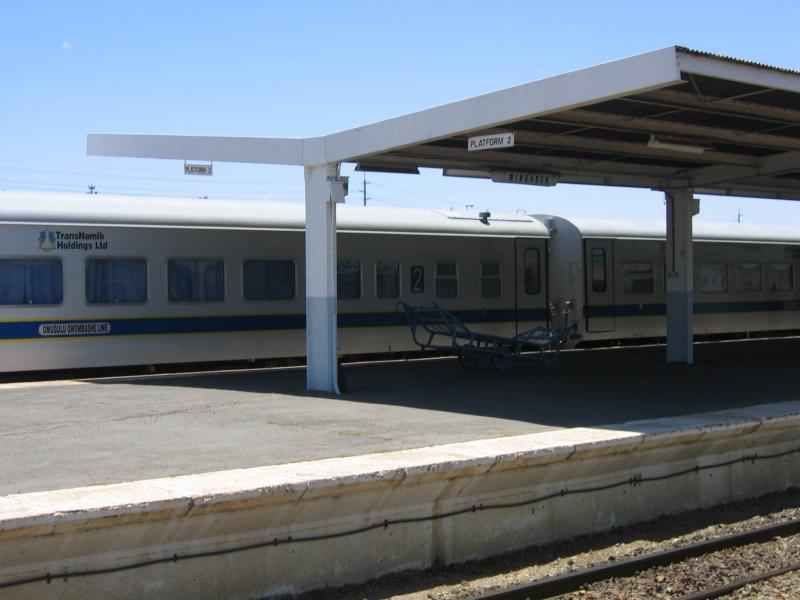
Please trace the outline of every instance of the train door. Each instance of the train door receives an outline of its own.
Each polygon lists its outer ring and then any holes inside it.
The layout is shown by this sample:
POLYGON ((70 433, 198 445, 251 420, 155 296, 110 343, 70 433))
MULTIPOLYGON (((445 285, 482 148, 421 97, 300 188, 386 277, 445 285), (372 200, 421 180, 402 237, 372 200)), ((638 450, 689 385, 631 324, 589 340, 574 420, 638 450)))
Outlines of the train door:
POLYGON ((527 238, 515 238, 515 308, 517 333, 527 330, 548 320, 549 314, 547 307, 548 300, 547 247, 547 241, 543 239, 527 238))
POLYGON ((586 326, 587 332, 609 332, 615 330, 614 309, 615 305, 613 255, 613 241, 586 239, 584 243, 586 280, 585 284, 586 296, 585 308, 586 326))

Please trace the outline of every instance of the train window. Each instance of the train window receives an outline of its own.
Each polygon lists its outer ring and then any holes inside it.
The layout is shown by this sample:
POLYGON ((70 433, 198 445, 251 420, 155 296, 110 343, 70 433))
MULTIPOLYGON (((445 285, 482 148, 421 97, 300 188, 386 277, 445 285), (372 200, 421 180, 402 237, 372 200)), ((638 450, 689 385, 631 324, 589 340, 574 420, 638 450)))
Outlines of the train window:
POLYGON ((757 292, 762 290, 762 278, 761 263, 749 261, 737 263, 736 270, 737 291, 744 292, 757 292))
POLYGON ((57 259, 0 259, 0 305, 53 305, 60 304, 63 299, 63 270, 61 261, 57 259))
POLYGON ((768 291, 787 292, 793 290, 793 264, 784 262, 773 262, 768 264, 767 275, 767 287, 768 291))
POLYGON ((606 249, 597 247, 592 249, 591 254, 591 266, 592 288, 593 292, 600 293, 606 292, 607 286, 606 249))
POLYGON ((526 248, 524 252, 524 286, 525 294, 530 295, 535 295, 540 293, 541 289, 541 283, 540 270, 539 249, 535 248, 526 248))
POLYGON ((294 261, 288 260, 246 260, 243 264, 243 293, 245 300, 251 301, 274 300, 293 300, 295 296, 295 275, 296 271, 294 261))
POLYGON ((654 279, 653 264, 650 262, 642 262, 638 263, 623 263, 623 294, 646 294, 653 293, 654 289, 654 279))
POLYGON ((713 293, 728 292, 727 264, 723 263, 702 263, 699 265, 698 278, 700 291, 706 293, 713 293))
POLYGON ((337 297, 340 299, 357 299, 361 297, 361 266, 359 260, 339 260, 337 268, 337 297))
POLYGON ((101 259, 87 259, 85 266, 85 283, 86 301, 90 304, 142 303, 147 302, 147 262, 143 259, 119 259, 103 258, 101 259))
POLYGON ((168 294, 170 302, 199 302, 222 301, 224 297, 224 264, 223 260, 199 259, 168 260, 168 294))
POLYGON ((378 261, 376 265, 376 294, 378 299, 395 299, 400 297, 400 270, 398 261, 388 260, 378 261))
POLYGON ((437 263, 436 268, 436 296, 439 298, 453 298, 457 296, 458 291, 457 268, 455 263, 449 262, 444 263, 437 263))
POLYGON ((493 262, 481 263, 481 297, 497 297, 501 296, 501 280, 500 267, 499 263, 493 262))

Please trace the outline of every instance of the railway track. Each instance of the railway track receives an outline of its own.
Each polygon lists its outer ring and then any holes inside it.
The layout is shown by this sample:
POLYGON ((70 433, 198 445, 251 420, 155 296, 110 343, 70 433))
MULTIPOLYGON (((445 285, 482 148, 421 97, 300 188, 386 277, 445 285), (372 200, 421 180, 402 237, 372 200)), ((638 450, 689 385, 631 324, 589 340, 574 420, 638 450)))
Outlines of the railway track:
MULTIPOLYGON (((607 564, 599 565, 580 570, 542 579, 502 590, 470 596, 469 600, 529 600, 550 598, 578 591, 592 584, 613 579, 631 577, 649 569, 671 565, 720 551, 739 548, 752 544, 768 542, 800 533, 800 518, 744 532, 727 535, 677 548, 670 549, 607 564)), ((745 576, 726 583, 681 596, 671 596, 682 600, 702 600, 721 597, 747 585, 782 575, 800 569, 800 560, 784 566, 745 576)))

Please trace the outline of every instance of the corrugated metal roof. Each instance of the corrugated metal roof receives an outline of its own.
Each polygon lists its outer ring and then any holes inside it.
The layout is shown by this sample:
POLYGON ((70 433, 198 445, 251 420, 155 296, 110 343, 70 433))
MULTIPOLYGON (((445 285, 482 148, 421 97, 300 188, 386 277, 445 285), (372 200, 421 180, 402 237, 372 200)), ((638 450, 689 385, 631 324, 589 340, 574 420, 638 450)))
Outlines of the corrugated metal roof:
POLYGON ((794 75, 800 75, 800 71, 783 67, 779 67, 754 61, 750 61, 734 57, 689 48, 677 45, 676 49, 681 52, 698 56, 721 60, 732 63, 756 67, 794 75))

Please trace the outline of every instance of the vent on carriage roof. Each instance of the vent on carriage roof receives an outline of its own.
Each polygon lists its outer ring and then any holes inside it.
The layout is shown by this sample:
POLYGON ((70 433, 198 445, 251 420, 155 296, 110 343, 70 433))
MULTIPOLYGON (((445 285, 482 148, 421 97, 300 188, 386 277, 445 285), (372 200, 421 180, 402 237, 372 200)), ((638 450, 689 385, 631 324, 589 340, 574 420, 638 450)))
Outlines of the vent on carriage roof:
MULTIPOLYGON (((534 218, 526 214, 496 213, 488 213, 491 217, 492 221, 505 222, 533 222, 534 218)), ((480 214, 476 213, 443 210, 439 209, 434 209, 434 211, 450 219, 461 220, 482 221, 480 214)))
POLYGON ((800 75, 800 71, 792 69, 770 65, 753 61, 746 60, 725 55, 716 54, 711 52, 697 50, 681 46, 677 46, 677 50, 684 53, 705 57, 722 60, 733 63, 757 67, 776 71, 794 75, 800 75))

